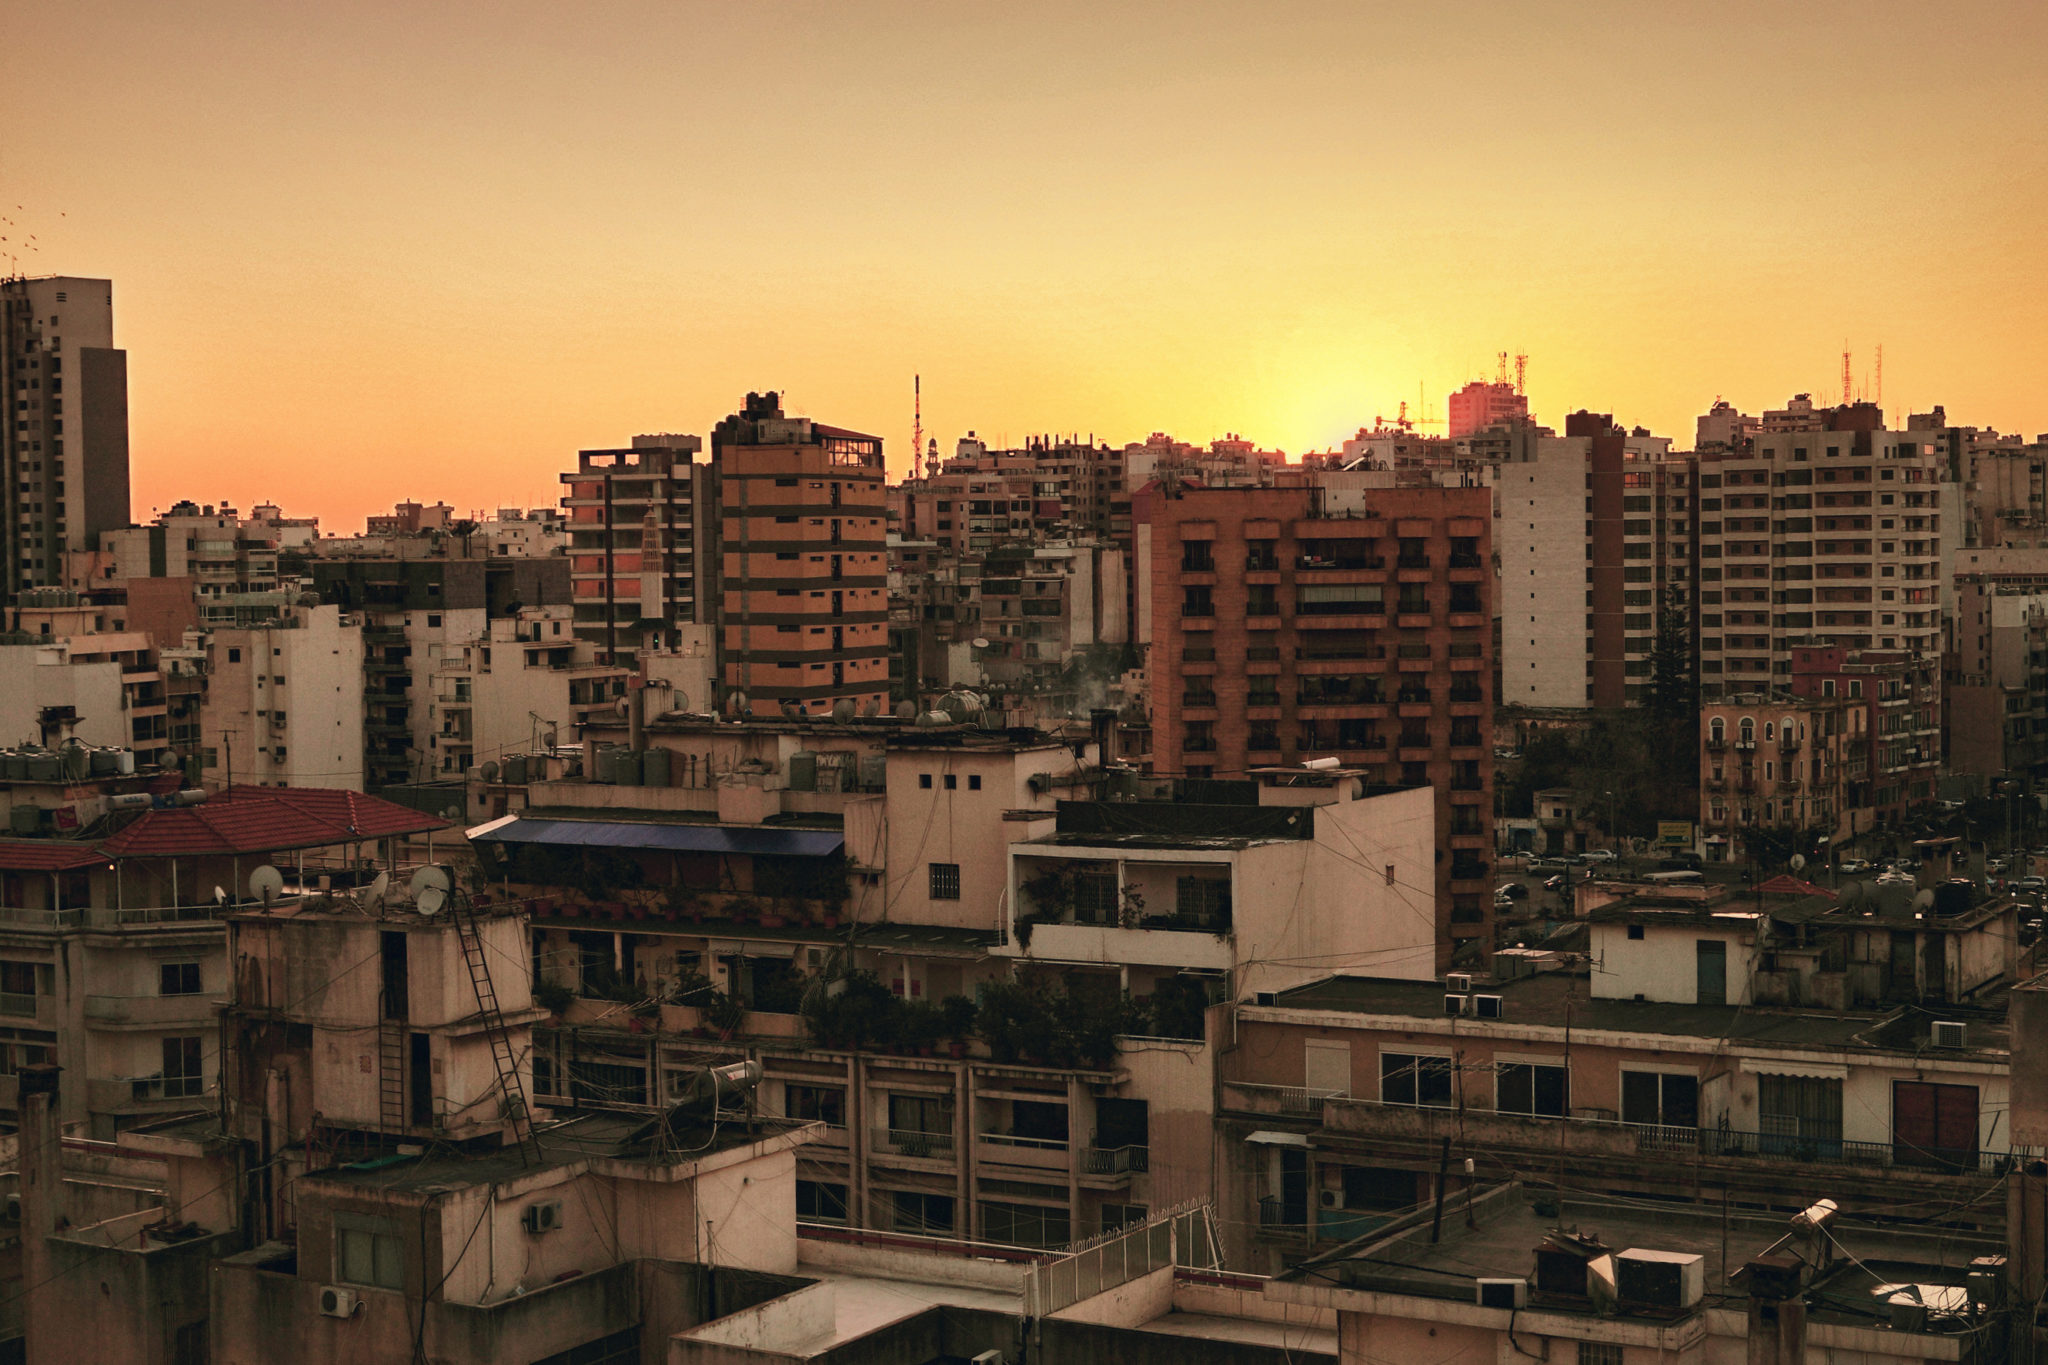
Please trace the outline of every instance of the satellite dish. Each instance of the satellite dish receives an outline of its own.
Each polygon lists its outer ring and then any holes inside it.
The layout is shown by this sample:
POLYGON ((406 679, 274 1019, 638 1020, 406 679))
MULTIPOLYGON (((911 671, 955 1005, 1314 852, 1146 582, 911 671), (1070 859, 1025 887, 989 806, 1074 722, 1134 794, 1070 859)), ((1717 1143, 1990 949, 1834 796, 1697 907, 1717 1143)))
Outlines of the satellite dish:
POLYGON ((728 695, 726 708, 729 716, 737 718, 746 712, 748 703, 746 695, 740 691, 735 691, 728 695))
POLYGON ((875 718, 880 714, 881 705, 878 699, 871 698, 862 706, 861 715, 865 718, 875 718))
POLYGON ((834 704, 832 713, 834 721, 844 723, 853 719, 855 714, 855 704, 851 699, 843 698, 834 704))
POLYGON ((544 732, 543 743, 547 749, 552 750, 557 746, 558 731, 551 728, 544 732))
POLYGON ((438 891, 444 894, 452 888, 452 879, 446 869, 439 865, 427 864, 414 871, 409 883, 409 891, 416 905, 420 904, 428 891, 438 891))
POLYGON ((915 719, 918 714, 918 709, 915 702, 905 699, 897 706, 895 714, 899 720, 908 721, 915 719))
POLYGON ((1797 872, 1803 870, 1806 865, 1806 860, 1804 856, 1799 854, 1794 854, 1789 860, 1789 866, 1793 872, 1797 872))
POLYGON ((462 819, 463 813, 461 807, 452 805, 445 808, 442 813, 444 818, 454 821, 462 819))
POLYGON ((621 696, 616 701, 614 705, 615 714, 622 718, 627 718, 630 714, 630 702, 627 697, 621 696))
POLYGON ((363 897, 364 903, 370 908, 380 908, 389 887, 389 878, 387 873, 380 871, 366 890, 363 897))
POLYGON ((415 898, 415 907, 418 913, 424 917, 435 915, 445 908, 448 892, 430 886, 420 891, 415 898))
POLYGON ((971 646, 976 649, 986 649, 990 647, 991 641, 986 637, 974 637, 971 642, 971 646))
POLYGON ((487 761, 482 765, 480 770, 482 781, 486 783, 493 783, 497 781, 500 771, 500 765, 494 761, 487 761))
POLYGON ((216 905, 225 905, 229 900, 224 888, 216 884, 213 891, 214 899, 216 905))
POLYGON ((783 699, 780 704, 781 713, 786 718, 794 719, 802 716, 803 712, 801 707, 791 699, 783 699))
POLYGON ((1935 901, 1935 896, 1932 889, 1923 889, 1914 896, 1912 903, 1913 909, 1919 913, 1923 913, 1933 908, 1935 901))
POLYGON ((253 870, 247 880, 251 896, 267 905, 282 892, 284 880, 280 871, 272 865, 264 864, 253 870))
POLYGON ((688 712, 689 708, 687 695, 679 689, 671 689, 671 704, 667 710, 674 712, 688 712))

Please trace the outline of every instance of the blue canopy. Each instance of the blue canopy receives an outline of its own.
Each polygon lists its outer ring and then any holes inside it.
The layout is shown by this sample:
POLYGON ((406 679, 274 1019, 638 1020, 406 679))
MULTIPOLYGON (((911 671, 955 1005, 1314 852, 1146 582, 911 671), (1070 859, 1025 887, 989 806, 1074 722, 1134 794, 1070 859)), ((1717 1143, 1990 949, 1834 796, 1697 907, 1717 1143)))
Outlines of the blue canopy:
POLYGON ((514 815, 468 830, 471 842, 664 850, 697 853, 824 857, 839 851, 845 842, 842 832, 818 829, 549 818, 514 815))

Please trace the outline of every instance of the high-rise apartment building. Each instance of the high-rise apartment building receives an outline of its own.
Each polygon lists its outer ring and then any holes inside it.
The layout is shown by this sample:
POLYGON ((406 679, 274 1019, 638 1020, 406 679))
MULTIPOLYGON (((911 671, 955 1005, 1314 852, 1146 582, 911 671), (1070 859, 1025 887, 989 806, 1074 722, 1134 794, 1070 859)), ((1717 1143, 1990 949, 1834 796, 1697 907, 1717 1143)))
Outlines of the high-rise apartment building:
POLYGON ((1545 707, 1617 707, 1640 702, 1651 680, 1653 655, 1662 616, 1669 608, 1685 612, 1689 631, 1693 562, 1694 473, 1691 458, 1669 454, 1669 439, 1625 432, 1606 415, 1581 412, 1567 418, 1567 436, 1533 436, 1497 467, 1501 703, 1545 707), (1682 601, 1666 600, 1673 589, 1682 601))
POLYGON ((1786 411, 1765 413, 1763 429, 1742 448, 1703 453, 1699 466, 1698 632, 1702 693, 1708 699, 1748 692, 1821 688, 1877 693, 1868 803, 1881 817, 1931 797, 1939 752, 1942 614, 1942 456, 1916 433, 1885 430, 1878 409, 1866 403, 1817 413, 1797 399, 1786 411), (1841 677, 1796 677, 1801 653, 1841 659, 1841 677))
POLYGON ((576 470, 563 474, 577 635, 595 645, 604 661, 615 662, 641 647, 674 648, 679 625, 709 621, 712 594, 698 576, 717 556, 707 542, 707 523, 715 503, 710 466, 693 462, 703 445, 699 436, 666 434, 635 436, 629 449, 582 450, 576 470))
POLYGON ((784 705, 814 713, 831 711, 841 699, 879 710, 889 695, 885 469, 881 438, 785 415, 776 392, 748 394, 743 410, 719 422, 712 436, 712 470, 717 483, 718 615, 723 682, 757 707, 784 705))
POLYGON ((1469 436, 1499 424, 1525 422, 1529 416, 1526 397, 1513 385, 1503 382, 1473 381, 1451 394, 1448 401, 1449 417, 1448 436, 1453 439, 1469 436))
POLYGON ((1239 778, 1258 768, 1335 758, 1379 785, 1435 788, 1438 860, 1434 886, 1439 966, 1492 953, 1493 944, 1492 847, 1492 496, 1485 487, 1367 489, 1357 511, 1335 514, 1319 487, 1155 491, 1141 498, 1149 548, 1154 771, 1196 778, 1239 778))
POLYGON ((25 587, 61 585, 65 581, 66 551, 90 548, 99 532, 129 523, 128 421, 125 352, 113 347, 111 281, 58 276, 0 281, 0 362, 5 364, 12 401, 0 440, 0 546, 0 586, 9 596, 25 587))

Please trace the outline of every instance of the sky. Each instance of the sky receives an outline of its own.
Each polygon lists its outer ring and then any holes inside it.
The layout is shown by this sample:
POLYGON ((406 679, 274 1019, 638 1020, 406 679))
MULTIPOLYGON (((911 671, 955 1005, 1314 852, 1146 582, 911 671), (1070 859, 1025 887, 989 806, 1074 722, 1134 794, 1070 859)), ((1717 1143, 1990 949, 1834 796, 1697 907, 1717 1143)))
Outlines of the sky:
POLYGON ((909 462, 913 374, 942 452, 969 430, 1009 443, 1053 431, 1127 443, 1156 430, 1203 443, 1230 432, 1295 453, 1329 446, 1406 401, 1441 419, 1448 390, 1493 371, 1497 352, 1527 353, 1529 401, 1543 421, 1585 406, 1691 443, 1694 418, 1720 396, 1753 413, 1803 391, 1838 398, 1844 345, 1866 394, 1883 345, 1883 405, 1894 418, 1941 402, 1954 422, 2048 432, 2048 7, 2035 0, 1581 3, 859 3, 317 4, 67 0, 0 17, 0 211, 14 270, 113 279, 117 342, 128 350, 135 516, 178 500, 280 503, 338 533, 407 496, 471 509, 552 503, 576 451, 658 431, 705 433, 751 389, 780 389, 790 411, 883 435, 892 472, 909 462))

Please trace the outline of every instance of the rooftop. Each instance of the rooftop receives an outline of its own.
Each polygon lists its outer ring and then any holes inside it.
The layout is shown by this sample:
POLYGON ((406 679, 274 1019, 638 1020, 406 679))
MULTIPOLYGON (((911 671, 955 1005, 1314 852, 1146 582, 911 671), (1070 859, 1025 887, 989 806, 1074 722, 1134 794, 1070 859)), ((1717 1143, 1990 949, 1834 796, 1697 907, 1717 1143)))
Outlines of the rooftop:
MULTIPOLYGON (((1813 1267, 1807 1295, 1811 1319, 1868 1327, 1883 1326, 1889 1317, 1879 1286, 1961 1286, 1974 1257, 2004 1253, 2003 1240, 1950 1231, 1923 1233, 1864 1220, 1883 1211, 1846 1208, 1829 1227, 1833 1247, 1793 1232, 1786 1218, 1706 1213, 1648 1200, 1607 1198, 1594 1202, 1565 1202, 1543 1213, 1518 1184, 1478 1194, 1468 1210, 1455 1201, 1443 1218, 1441 1240, 1432 1244, 1427 1216, 1393 1234, 1363 1239, 1282 1278, 1299 1283, 1338 1282, 1351 1288, 1472 1302, 1479 1278, 1531 1278, 1535 1249, 1556 1231, 1595 1236, 1611 1252, 1640 1249, 1699 1256, 1704 1260, 1705 1306, 1745 1306, 1749 1296, 1743 1277, 1728 1279, 1765 1252, 1788 1252, 1813 1267)), ((1533 1293, 1532 1304, 1574 1312, 1573 1303, 1533 1293)), ((1815 1176, 1810 1194, 1815 1202, 1829 1195, 1824 1176, 1815 1176)), ((1593 1311, 1582 1299, 1575 1311, 1593 1311)))
POLYGON ((251 854, 339 845, 446 829, 449 822, 376 797, 345 790, 236 786, 195 805, 147 811, 100 844, 108 857, 123 858, 251 854))
MULTIPOLYGON (((1736 1042, 1834 1047, 1886 1047, 1880 1030, 1902 1011, 1848 1012, 1790 1007, 1716 1006, 1589 998, 1588 977, 1581 973, 1547 972, 1483 989, 1503 997, 1501 1024, 1634 1034, 1718 1038, 1736 1042)), ((1278 993, 1272 1008, 1444 1020, 1444 988, 1440 982, 1347 976, 1334 976, 1278 993)), ((1491 1021, 1460 1021, 1458 1027, 1484 1029, 1491 1021)))

